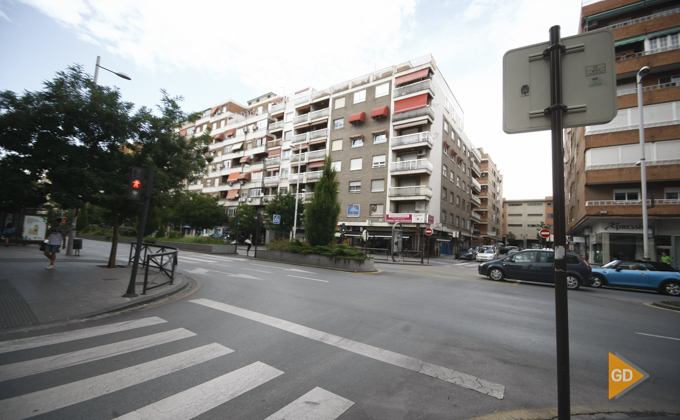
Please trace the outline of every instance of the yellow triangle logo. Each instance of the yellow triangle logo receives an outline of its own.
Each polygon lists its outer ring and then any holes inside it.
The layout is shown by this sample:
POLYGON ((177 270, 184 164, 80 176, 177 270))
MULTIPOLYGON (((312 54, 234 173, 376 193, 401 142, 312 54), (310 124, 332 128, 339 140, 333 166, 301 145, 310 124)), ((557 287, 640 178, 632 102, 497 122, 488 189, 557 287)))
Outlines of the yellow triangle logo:
POLYGON ((617 399, 649 377, 649 375, 619 355, 615 354, 609 353, 609 399, 613 398, 617 399))

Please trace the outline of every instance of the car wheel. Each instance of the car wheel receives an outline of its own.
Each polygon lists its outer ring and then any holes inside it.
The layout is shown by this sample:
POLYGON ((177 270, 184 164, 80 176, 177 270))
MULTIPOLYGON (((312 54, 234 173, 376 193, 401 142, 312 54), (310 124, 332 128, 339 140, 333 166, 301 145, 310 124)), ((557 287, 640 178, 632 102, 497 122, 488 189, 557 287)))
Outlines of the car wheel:
POLYGON ((605 284, 605 282, 604 278, 598 275, 596 275, 592 277, 594 280, 592 285, 590 287, 599 288, 605 284))
POLYGON ((663 293, 672 296, 680 296, 680 282, 674 280, 670 280, 663 285, 662 288, 663 293))
POLYGON ((571 275, 567 275, 566 279, 567 281, 567 289, 571 290, 575 290, 579 288, 580 286, 580 280, 576 277, 571 275))
POLYGON ((488 274, 491 279, 496 281, 500 281, 504 279, 504 275, 503 271, 497 268, 494 268, 490 270, 488 274))

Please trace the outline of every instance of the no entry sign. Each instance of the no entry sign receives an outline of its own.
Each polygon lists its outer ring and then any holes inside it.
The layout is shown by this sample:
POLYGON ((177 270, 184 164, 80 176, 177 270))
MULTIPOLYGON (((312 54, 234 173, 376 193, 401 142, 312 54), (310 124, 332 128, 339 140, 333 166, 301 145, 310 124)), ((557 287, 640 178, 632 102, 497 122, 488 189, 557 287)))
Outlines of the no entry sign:
POLYGON ((425 228, 425 234, 429 236, 432 235, 433 231, 431 228, 427 228, 426 230, 425 228))
POLYGON ((542 229, 540 232, 540 236, 544 238, 546 238, 550 237, 551 233, 549 229, 542 229))

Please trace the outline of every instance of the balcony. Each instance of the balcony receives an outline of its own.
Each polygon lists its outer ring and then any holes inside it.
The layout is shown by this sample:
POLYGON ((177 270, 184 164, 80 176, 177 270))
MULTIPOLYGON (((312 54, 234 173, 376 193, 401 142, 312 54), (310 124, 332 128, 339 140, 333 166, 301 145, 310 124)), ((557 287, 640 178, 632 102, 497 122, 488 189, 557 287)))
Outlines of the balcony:
POLYGON ((285 107, 285 102, 283 101, 280 102, 275 104, 270 107, 270 113, 273 114, 278 111, 283 111, 285 107))
POLYGON ((307 94, 307 95, 296 99, 295 102, 295 106, 298 107, 301 105, 304 105, 309 103, 310 101, 310 94, 307 94))
POLYGON ((642 66, 648 66, 652 68, 659 68, 668 65, 673 65, 680 61, 680 45, 670 45, 670 46, 632 53, 627 54, 619 57, 615 60, 616 64, 616 71, 617 75, 633 72, 637 72, 642 66))
POLYGON ((475 162, 473 162, 470 166, 472 171, 477 177, 481 177, 482 175, 480 166, 475 162))
POLYGON ((310 132, 310 140, 316 139, 319 138, 323 138, 328 136, 328 129, 320 129, 322 130, 318 130, 310 132))
POLYGON ((305 173, 290 173, 288 177, 288 182, 291 184, 295 184, 298 182, 298 178, 300 184, 304 184, 305 182, 305 173))
POLYGON ((268 176, 270 177, 265 177, 264 181, 264 185, 268 187, 275 186, 277 186, 280 182, 280 177, 278 176, 268 176))
POLYGON ((301 133, 303 134, 299 134, 292 136, 291 141, 293 143, 297 143, 307 141, 309 140, 309 133, 301 133))
POLYGON ((308 122, 309 120, 309 113, 308 113, 306 114, 305 114, 294 117, 293 122, 294 125, 296 125, 308 122))
POLYGON ((276 157, 272 158, 266 158, 265 161, 265 166, 269 167, 270 166, 279 166, 281 163, 281 158, 279 157, 276 157))
POLYGON ((481 192, 481 185, 476 179, 472 178, 471 180, 471 184, 473 191, 476 191, 477 193, 481 192))
POLYGON ((283 121, 276 121, 278 122, 270 123, 268 128, 270 132, 281 130, 283 129, 284 123, 283 121))
POLYGON ((431 96, 434 96, 433 84, 432 80, 425 80, 409 85, 397 88, 394 91, 394 98, 399 97, 426 90, 430 90, 431 96))
POLYGON ((320 110, 314 111, 309 114, 310 118, 310 121, 315 121, 313 120, 321 118, 325 117, 328 117, 330 112, 329 108, 325 108, 320 110))
POLYGON ((405 135, 391 138, 390 143, 393 150, 407 149, 426 146, 427 147, 432 148, 434 144, 434 140, 430 132, 424 132, 405 135))
POLYGON ((480 222, 481 220, 481 216, 477 213, 473 211, 470 215, 470 219, 476 222, 480 222))
POLYGON ((422 186, 400 187, 389 187, 389 195, 391 200, 430 200, 433 194, 432 189, 428 186, 420 185, 422 186))
POLYGON ((393 113, 392 120, 394 124, 400 121, 403 121, 420 117, 426 117, 429 119, 430 123, 434 121, 435 116, 434 115, 434 111, 428 106, 421 108, 410 111, 394 114, 393 113))
POLYGON ((298 162, 303 163, 303 164, 307 162, 307 154, 309 153, 301 153, 297 154, 294 154, 290 156, 290 160, 291 164, 297 164, 298 162))
MULTIPOLYGON (((587 201, 585 205, 587 215, 599 217, 634 217, 638 218, 642 213, 642 200, 628 201, 606 200, 597 200, 595 201, 587 201)), ((673 217, 680 213, 680 200, 654 199, 655 207, 651 208, 651 199, 647 199, 648 215, 651 217, 673 217)))
POLYGON ((305 178, 306 182, 318 182, 321 178, 323 174, 323 171, 313 171, 311 172, 306 172, 306 174, 305 178))
POLYGON ((680 8, 677 8, 669 10, 663 12, 657 13, 639 18, 613 24, 605 27, 589 30, 586 26, 585 30, 591 32, 603 30, 613 30, 621 28, 656 19, 664 18, 665 17, 680 13, 680 8))
POLYGON ((326 149, 322 149, 322 150, 313 151, 307 153, 307 161, 310 162, 314 161, 323 160, 325 159, 327 150, 326 149))
POLYGON ((433 164, 429 160, 425 159, 418 159, 416 160, 411 160, 394 162, 390 164, 390 173, 395 175, 399 174, 403 175, 420 173, 424 173, 431 174, 433 170, 433 164))
POLYGON ((475 195, 471 195, 470 198, 470 202, 474 205, 478 207, 481 207, 481 200, 476 196, 475 195))

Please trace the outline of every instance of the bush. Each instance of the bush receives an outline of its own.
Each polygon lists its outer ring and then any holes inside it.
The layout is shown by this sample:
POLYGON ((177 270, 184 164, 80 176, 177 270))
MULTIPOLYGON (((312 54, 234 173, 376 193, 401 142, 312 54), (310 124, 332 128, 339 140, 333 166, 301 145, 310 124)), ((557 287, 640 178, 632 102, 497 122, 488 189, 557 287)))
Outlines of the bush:
POLYGON ((326 256, 335 260, 340 259, 347 259, 362 262, 368 259, 364 252, 358 251, 352 247, 342 244, 334 244, 318 246, 312 246, 307 242, 302 242, 296 239, 291 241, 283 240, 277 240, 265 245, 266 249, 274 251, 289 252, 304 255, 314 254, 326 256))
POLYGON ((119 236, 124 237, 136 237, 138 233, 136 228, 132 226, 120 226, 119 229, 119 236))
POLYGON ((143 240, 144 243, 155 244, 157 238, 152 236, 146 236, 148 237, 144 237, 143 240))
POLYGON ((175 230, 171 230, 168 235, 168 238, 172 239, 176 239, 181 238, 181 232, 175 230))

